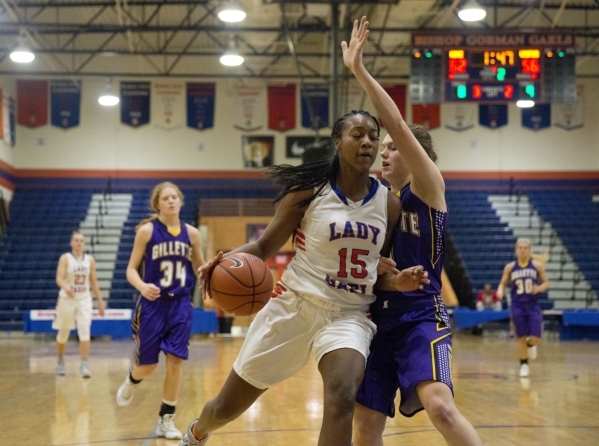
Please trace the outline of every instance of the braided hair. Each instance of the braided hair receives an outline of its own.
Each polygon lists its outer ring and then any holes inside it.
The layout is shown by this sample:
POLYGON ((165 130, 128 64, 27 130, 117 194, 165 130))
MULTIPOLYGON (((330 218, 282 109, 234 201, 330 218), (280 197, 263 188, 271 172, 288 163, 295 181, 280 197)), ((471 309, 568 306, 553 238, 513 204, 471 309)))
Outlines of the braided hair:
MULTIPOLYGON (((339 170, 339 154, 337 151, 333 157, 320 161, 294 166, 285 164, 272 166, 266 170, 269 175, 282 189, 278 194, 274 201, 276 203, 283 199, 288 193, 312 189, 316 189, 312 196, 297 203, 297 206, 301 208, 309 205, 327 184, 331 180, 335 179, 339 170)), ((341 138, 346 119, 352 116, 359 115, 369 116, 375 123, 377 132, 380 136, 380 127, 377 119, 368 112, 363 110, 353 110, 342 116, 335 121, 331 134, 333 140, 341 138)))

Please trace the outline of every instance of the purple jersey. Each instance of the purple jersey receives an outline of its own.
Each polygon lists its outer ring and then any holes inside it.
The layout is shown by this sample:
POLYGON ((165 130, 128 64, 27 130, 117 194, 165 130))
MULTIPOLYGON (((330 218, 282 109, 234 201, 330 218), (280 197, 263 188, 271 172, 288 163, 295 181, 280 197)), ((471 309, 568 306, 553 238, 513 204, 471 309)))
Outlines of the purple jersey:
POLYGON ((144 269, 143 280, 147 283, 152 283, 161 289, 161 297, 176 297, 191 296, 194 285, 195 277, 192 261, 192 249, 186 225, 182 222, 179 234, 175 236, 169 232, 166 226, 158 220, 152 220, 153 230, 151 238, 147 245, 144 260, 144 269))
POLYGON ((452 345, 449 318, 440 297, 447 213, 433 209, 413 194, 408 184, 401 191, 402 213, 400 225, 395 234, 393 256, 399 270, 421 264, 428 273, 431 283, 420 290, 408 293, 376 291, 377 300, 371 306, 372 319, 378 327, 372 343, 363 381, 358 391, 356 399, 358 403, 391 417, 395 414, 394 402, 398 388, 401 392, 400 412, 405 416, 411 416, 424 408, 416 390, 421 381, 436 381, 445 383, 453 392, 451 376, 451 359, 452 345))
POLYGON ((397 265, 396 268, 400 270, 413 266, 422 265, 427 272, 430 284, 424 285, 424 289, 405 293, 395 293, 397 297, 388 301, 380 298, 382 293, 377 293, 378 299, 370 308, 374 310, 383 306, 392 310, 396 306, 401 307, 406 298, 412 300, 417 297, 430 297, 441 294, 441 276, 443 265, 445 246, 445 232, 447 224, 448 213, 431 208, 411 192, 409 184, 402 188, 399 196, 402 204, 402 212, 393 245, 393 258, 397 265))
POLYGON ((513 268, 510 273, 510 279, 509 286, 511 290, 511 298, 512 306, 524 307, 527 308, 537 306, 538 304, 539 294, 532 294, 533 285, 538 285, 540 282, 538 275, 538 271, 534 265, 532 260, 531 260, 524 266, 520 266, 518 262, 516 261, 513 268))

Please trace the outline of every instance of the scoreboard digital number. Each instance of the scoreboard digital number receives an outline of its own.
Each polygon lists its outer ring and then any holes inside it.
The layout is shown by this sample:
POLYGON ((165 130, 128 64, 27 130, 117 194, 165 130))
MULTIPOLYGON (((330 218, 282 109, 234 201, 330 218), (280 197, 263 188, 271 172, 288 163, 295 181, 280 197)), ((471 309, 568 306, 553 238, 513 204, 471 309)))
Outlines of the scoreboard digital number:
POLYGON ((496 101, 505 102, 523 99, 538 101, 541 97, 541 51, 537 49, 491 49, 482 51, 458 49, 451 49, 446 51, 445 64, 445 80, 444 97, 446 101, 476 101, 489 102, 496 101))
POLYGON ((466 31, 462 33, 445 33, 441 31, 417 32, 412 34, 412 54, 410 80, 410 98, 413 103, 428 103, 444 101, 460 102, 503 103, 524 100, 551 102, 572 102, 576 100, 575 56, 574 35, 566 32, 523 33, 476 31, 466 31))

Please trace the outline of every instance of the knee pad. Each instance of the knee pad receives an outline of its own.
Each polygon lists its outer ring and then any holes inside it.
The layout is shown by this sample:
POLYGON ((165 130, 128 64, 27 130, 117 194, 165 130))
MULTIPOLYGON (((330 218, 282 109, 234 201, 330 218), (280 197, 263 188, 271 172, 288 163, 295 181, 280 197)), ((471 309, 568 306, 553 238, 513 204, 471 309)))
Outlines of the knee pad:
POLYGON ((89 341, 90 339, 90 325, 86 326, 78 327, 78 336, 80 341, 89 341))
POLYGON ((71 330, 65 329, 61 329, 63 330, 59 330, 57 334, 56 340, 59 344, 63 344, 67 343, 69 337, 70 331, 71 330))

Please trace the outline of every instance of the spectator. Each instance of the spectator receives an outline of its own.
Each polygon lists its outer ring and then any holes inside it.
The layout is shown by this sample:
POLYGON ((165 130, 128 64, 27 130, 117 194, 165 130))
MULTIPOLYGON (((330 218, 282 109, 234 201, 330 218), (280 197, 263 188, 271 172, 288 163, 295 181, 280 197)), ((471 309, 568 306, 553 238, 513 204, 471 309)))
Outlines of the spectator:
POLYGON ((501 311, 502 307, 501 299, 497 295, 495 291, 492 288, 490 284, 485 284, 484 290, 478 293, 476 303, 476 308, 479 312, 485 309, 492 309, 496 311, 501 311))

